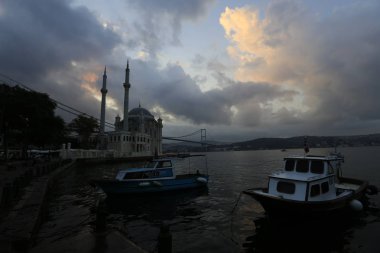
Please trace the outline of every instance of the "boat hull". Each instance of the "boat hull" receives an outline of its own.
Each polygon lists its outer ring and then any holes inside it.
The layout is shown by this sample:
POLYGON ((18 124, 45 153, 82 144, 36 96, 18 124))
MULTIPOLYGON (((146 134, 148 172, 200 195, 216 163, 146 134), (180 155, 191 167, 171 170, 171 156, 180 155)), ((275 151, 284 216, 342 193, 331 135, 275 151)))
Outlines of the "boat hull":
POLYGON ((360 184, 360 186, 356 191, 352 191, 352 193, 332 200, 318 201, 298 201, 281 198, 267 193, 269 189, 265 188, 254 188, 244 191, 244 193, 256 199, 263 207, 268 215, 277 217, 281 216, 286 217, 305 217, 325 215, 329 215, 333 213, 337 213, 349 209, 350 202, 353 200, 358 200, 363 198, 368 184, 367 182, 354 179, 347 179, 346 180, 352 183, 353 182, 360 184))
POLYGON ((103 190, 107 195, 129 194, 150 193, 158 193, 163 192, 198 188, 207 187, 208 179, 208 175, 196 174, 190 174, 186 175, 181 175, 173 179, 139 180, 130 181, 110 180, 94 180, 90 183, 97 186, 103 190))

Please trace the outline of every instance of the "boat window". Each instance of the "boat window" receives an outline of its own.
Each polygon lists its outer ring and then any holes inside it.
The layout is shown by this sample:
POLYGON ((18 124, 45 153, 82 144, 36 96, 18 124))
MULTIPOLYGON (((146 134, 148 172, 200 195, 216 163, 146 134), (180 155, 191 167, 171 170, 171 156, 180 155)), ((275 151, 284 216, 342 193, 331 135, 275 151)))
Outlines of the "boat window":
POLYGON ((164 161, 162 165, 162 167, 171 167, 172 166, 171 161, 164 161))
POLYGON ((308 160, 297 160, 296 169, 297 172, 308 172, 308 160))
POLYGON ((324 182, 321 184, 321 188, 322 194, 328 192, 329 190, 329 186, 328 182, 324 182))
POLYGON ((285 182, 281 181, 277 183, 277 191, 283 193, 290 194, 294 194, 295 192, 295 184, 290 182, 285 182))
POLYGON ((147 168, 154 168, 156 164, 157 163, 152 161, 147 163, 146 163, 144 167, 147 168))
POLYGON ((310 197, 314 197, 320 195, 320 185, 318 184, 314 184, 316 185, 312 185, 311 188, 310 193, 310 197))
POLYGON ((311 166, 310 171, 313 173, 319 174, 323 174, 324 169, 324 165, 323 161, 311 161, 311 166))
POLYGON ((294 170, 295 160, 286 160, 285 169, 285 171, 292 171, 294 170))

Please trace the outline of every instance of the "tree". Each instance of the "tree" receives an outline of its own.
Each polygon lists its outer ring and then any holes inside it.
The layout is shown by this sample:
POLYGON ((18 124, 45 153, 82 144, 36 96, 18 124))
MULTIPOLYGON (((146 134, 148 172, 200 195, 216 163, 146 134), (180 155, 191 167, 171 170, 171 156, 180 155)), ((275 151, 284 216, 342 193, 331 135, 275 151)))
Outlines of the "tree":
POLYGON ((4 136, 4 142, 3 149, 6 149, 8 145, 17 148, 21 148, 23 152, 23 157, 26 157, 28 147, 31 145, 44 148, 48 145, 50 147, 60 145, 64 136, 64 123, 63 119, 55 115, 54 111, 57 106, 55 102, 51 100, 47 94, 26 90, 17 86, 11 87, 3 83, 0 87, 0 131, 4 136))
POLYGON ((80 147, 85 148, 91 148, 95 147, 96 143, 96 139, 91 140, 91 138, 90 138, 93 133, 97 133, 99 130, 99 126, 98 122, 95 118, 91 117, 87 117, 86 115, 82 114, 73 119, 68 125, 70 129, 78 134, 79 138, 80 147))

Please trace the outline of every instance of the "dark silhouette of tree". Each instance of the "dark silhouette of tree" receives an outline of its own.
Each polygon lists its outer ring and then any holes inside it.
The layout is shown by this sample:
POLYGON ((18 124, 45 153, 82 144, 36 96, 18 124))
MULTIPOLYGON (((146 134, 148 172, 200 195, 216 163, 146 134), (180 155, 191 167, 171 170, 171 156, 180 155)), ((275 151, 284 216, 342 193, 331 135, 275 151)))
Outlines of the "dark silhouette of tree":
POLYGON ((65 128, 63 119, 55 115, 54 111, 57 106, 55 102, 51 100, 47 94, 26 90, 17 86, 11 87, 3 83, 0 87, 0 132, 4 137, 3 149, 6 150, 8 146, 22 149, 24 158, 26 157, 27 149, 31 146, 45 148, 50 148, 58 146, 62 141, 64 137, 64 130, 65 128))
POLYGON ((79 137, 79 146, 82 148, 94 148, 96 145, 96 140, 97 142, 96 136, 92 135, 95 133, 98 133, 99 129, 99 125, 97 120, 95 118, 89 117, 86 116, 82 114, 73 119, 68 125, 69 129, 77 133, 79 137), (91 136, 95 136, 92 139, 91 136))

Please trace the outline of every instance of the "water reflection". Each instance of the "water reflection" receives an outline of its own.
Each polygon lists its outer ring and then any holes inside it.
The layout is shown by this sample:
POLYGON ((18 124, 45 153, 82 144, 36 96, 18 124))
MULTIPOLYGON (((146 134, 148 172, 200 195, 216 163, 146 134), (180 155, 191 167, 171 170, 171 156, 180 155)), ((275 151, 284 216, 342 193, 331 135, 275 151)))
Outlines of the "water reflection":
POLYGON ((349 244, 353 237, 354 228, 365 226, 366 222, 364 216, 358 216, 354 217, 347 215, 340 215, 342 216, 325 217, 317 219, 297 221, 293 220, 277 219, 271 219, 267 216, 259 218, 254 221, 256 229, 254 234, 247 237, 242 246, 245 252, 345 252, 345 247, 349 244))
POLYGON ((122 214, 130 219, 141 218, 152 221, 160 221, 173 219, 177 216, 190 216, 199 215, 201 211, 194 208, 190 208, 189 202, 194 201, 195 198, 208 195, 208 191, 207 187, 202 189, 191 189, 184 191, 177 191, 161 194, 130 196, 119 196, 107 197, 106 202, 109 214, 122 214))

